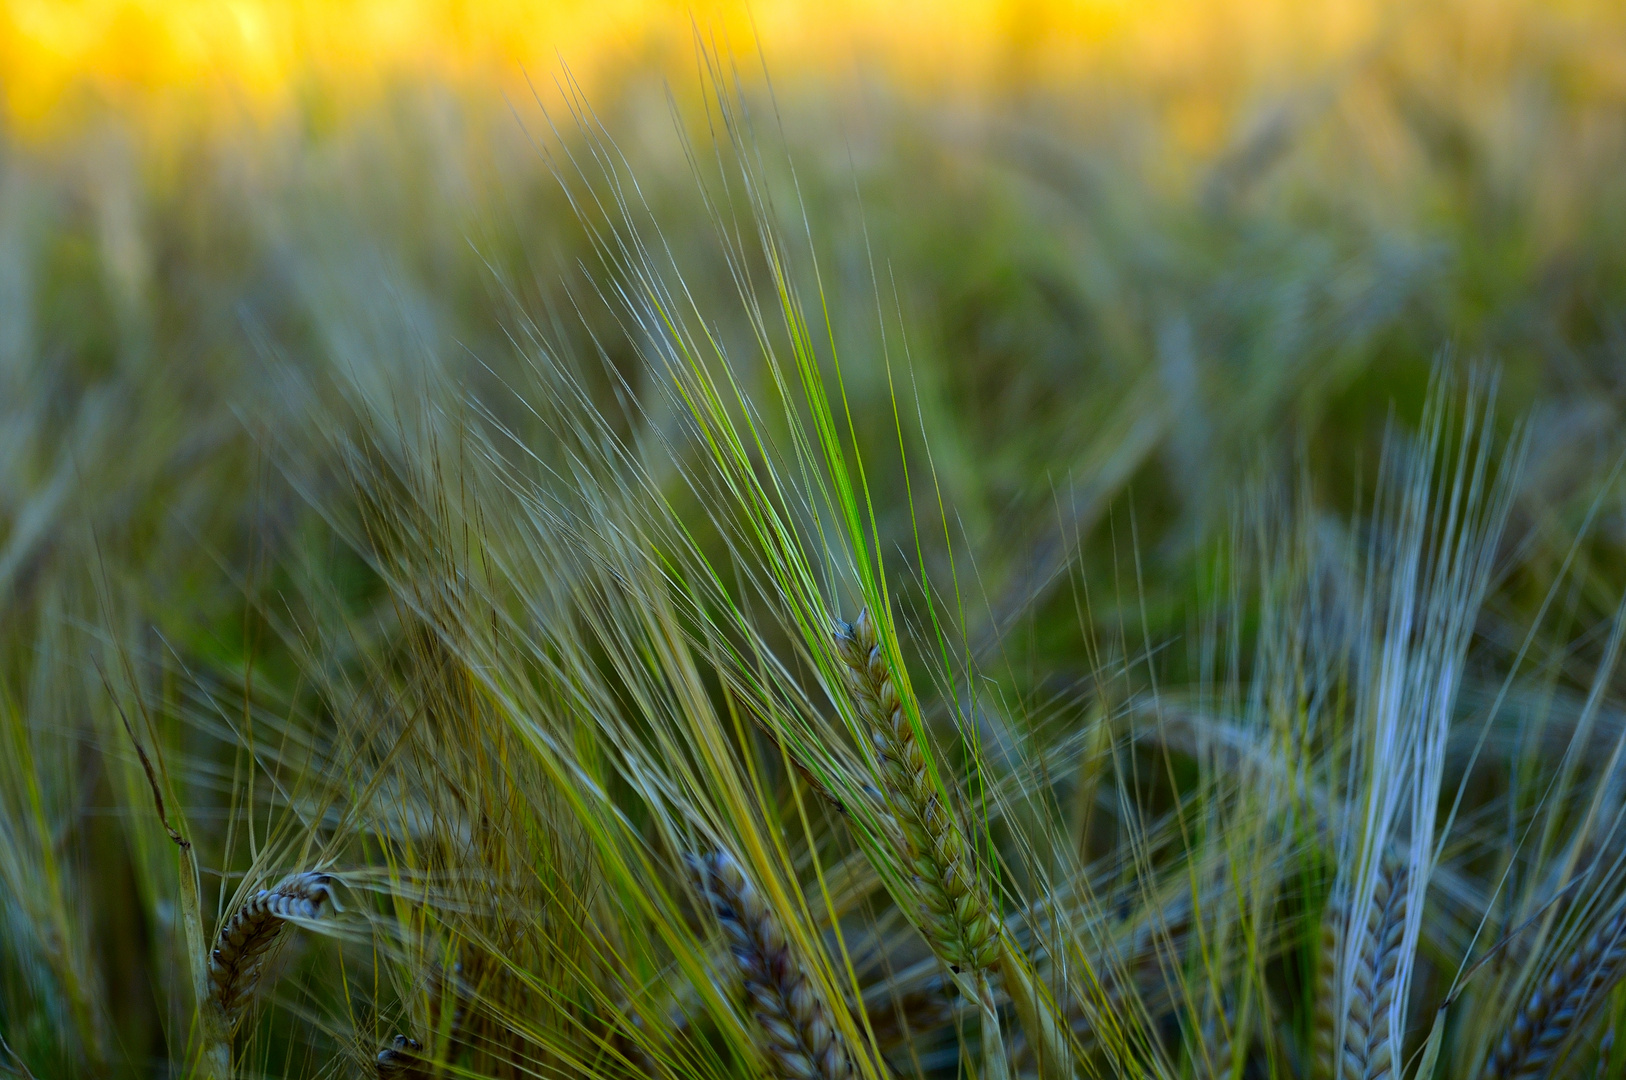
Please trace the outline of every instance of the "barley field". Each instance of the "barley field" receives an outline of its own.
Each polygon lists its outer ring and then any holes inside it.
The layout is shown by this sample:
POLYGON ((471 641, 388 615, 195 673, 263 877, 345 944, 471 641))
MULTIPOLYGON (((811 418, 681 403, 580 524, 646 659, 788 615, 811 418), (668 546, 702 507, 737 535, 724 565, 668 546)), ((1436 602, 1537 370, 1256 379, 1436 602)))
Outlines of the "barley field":
POLYGON ((0 1077, 616 1080, 1615 1080, 1626 1067, 1626 201, 1626 6, 1593 0, 947 0, 943 3, 433 0, 3 0, 0 37, 0 1077))

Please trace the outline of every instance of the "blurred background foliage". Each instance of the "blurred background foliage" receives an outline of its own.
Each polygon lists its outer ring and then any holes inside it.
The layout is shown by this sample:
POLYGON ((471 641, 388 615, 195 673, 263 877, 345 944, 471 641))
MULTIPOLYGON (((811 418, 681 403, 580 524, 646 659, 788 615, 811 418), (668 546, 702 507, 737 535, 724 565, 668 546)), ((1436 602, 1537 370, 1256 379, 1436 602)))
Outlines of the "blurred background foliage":
POLYGON ((594 206, 571 209, 539 144, 552 124, 582 153, 579 123, 608 131, 717 337, 748 373, 755 348, 696 180, 716 181, 696 43, 732 50, 779 211, 812 238, 887 552, 921 569, 940 586, 957 559, 969 641, 1042 715, 1101 663, 1098 640, 1126 653, 1183 637, 1224 570, 1213 555, 1249 485, 1298 483, 1332 528, 1371 501, 1385 424, 1416 421, 1434 364, 1497 372, 1500 421, 1528 420, 1532 451, 1479 646, 1510 659, 1589 523, 1534 660, 1544 677, 1584 694, 1600 626, 1626 584, 1626 520, 1610 478, 1626 442, 1626 8, 1609 2, 1200 0, 796 5, 688 9, 666 4, 9 2, 0 8, 0 69, 7 114, 0 169, 0 707, 15 717, 5 769, 40 779, 6 828, 53 822, 54 836, 0 838, 11 877, 39 885, 0 904, 0 943, 24 940, 23 926, 57 925, 37 946, 0 956, 0 1031, 50 1043, 34 1007, 50 985, 54 1014, 114 1001, 120 1045, 85 1048, 109 1062, 163 1057, 162 1032, 181 1024, 145 981, 178 965, 166 900, 123 901, 171 872, 161 830, 105 810, 146 798, 133 761, 96 756, 140 685, 152 725, 193 761, 183 798, 199 827, 227 814, 241 757, 228 701, 297 699, 302 667, 267 615, 321 591, 356 617, 388 622, 381 585, 328 526, 352 490, 330 448, 343 401, 387 402, 415 380, 449 379, 523 433, 529 422, 508 385, 523 380, 531 334, 599 371, 607 409, 617 401, 612 372, 644 379, 611 309, 595 302, 594 206), (560 84, 578 78, 593 115, 573 115, 560 84), (133 642, 147 668, 120 666, 133 642))
MULTIPOLYGON (((1331 505, 1350 508, 1375 475, 1377 442, 1389 411, 1415 416, 1435 357, 1497 368, 1507 415, 1533 413, 1537 448, 1526 512, 1577 515, 1616 452, 1622 338, 1626 21, 1608 4, 1185 4, 1009 4, 927 17, 771 7, 756 13, 762 56, 776 85, 773 116, 747 26, 738 74, 758 89, 757 137, 780 182, 779 207, 805 206, 871 457, 893 463, 897 438, 881 357, 928 432, 955 539, 974 552, 997 619, 1030 609, 1080 540, 1134 523, 1143 557, 1180 561, 1228 508, 1250 468, 1305 463, 1331 505)), ((235 6, 236 39, 188 5, 79 4, 8 8, 14 120, 0 198, 0 356, 7 385, 7 582, 47 557, 67 499, 108 501, 91 520, 141 530, 150 549, 261 536, 257 501, 219 497, 266 473, 241 422, 292 423, 302 404, 276 390, 278 365, 383 385, 393 371, 431 364, 492 390, 519 357, 509 334, 526 318, 591 352, 570 300, 594 271, 588 243, 535 142, 554 122, 571 131, 546 35, 596 46, 583 60, 563 52, 700 297, 733 295, 681 138, 706 130, 691 34, 738 35, 741 12, 720 12, 715 26, 631 8, 531 25, 505 6, 235 6), (478 44, 500 51, 492 78, 477 81, 478 44)), ((900 469, 879 468, 890 525, 908 531, 900 469)), ((736 357, 753 351, 727 301, 708 305, 736 357)), ((598 345, 615 354, 614 328, 599 325, 598 345)), ((184 557, 168 573, 211 574, 184 557)))

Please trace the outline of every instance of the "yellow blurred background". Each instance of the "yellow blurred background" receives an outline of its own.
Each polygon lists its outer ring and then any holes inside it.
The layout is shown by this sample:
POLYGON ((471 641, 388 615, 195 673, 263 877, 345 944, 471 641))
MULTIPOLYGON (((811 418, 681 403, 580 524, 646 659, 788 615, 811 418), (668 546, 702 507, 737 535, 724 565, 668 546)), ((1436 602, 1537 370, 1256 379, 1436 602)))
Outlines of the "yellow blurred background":
MULTIPOLYGON (((896 0, 889 2, 759 0, 755 3, 710 0, 15 0, 0 4, 0 60, 5 108, 14 133, 34 136, 80 122, 101 109, 156 114, 180 104, 249 117, 272 115, 303 93, 365 98, 393 81, 428 79, 467 87, 521 89, 527 74, 551 77, 561 61, 588 84, 629 64, 692 66, 695 33, 746 56, 759 44, 775 78, 872 76, 938 96, 1130 80, 1162 89, 1185 137, 1198 143, 1219 137, 1226 106, 1237 94, 1350 58, 1400 22, 1429 17, 1430 8, 1403 7, 1385 0, 896 0)), ((1617 4, 1586 3, 1554 8, 1504 0, 1482 0, 1462 32, 1499 36, 1511 48, 1534 12, 1563 32, 1587 30, 1617 4)), ((1624 86, 1626 66, 1604 66, 1624 86)))

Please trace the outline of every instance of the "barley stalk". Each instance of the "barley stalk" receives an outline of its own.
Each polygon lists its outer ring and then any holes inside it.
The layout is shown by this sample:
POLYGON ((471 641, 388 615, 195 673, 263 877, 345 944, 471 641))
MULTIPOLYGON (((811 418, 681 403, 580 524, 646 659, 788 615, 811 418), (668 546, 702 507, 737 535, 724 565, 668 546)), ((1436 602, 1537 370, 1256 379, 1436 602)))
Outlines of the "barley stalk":
POLYGON ((208 973, 212 1000, 227 1031, 257 987, 264 956, 279 938, 287 919, 316 919, 332 904, 331 877, 321 873, 302 873, 291 876, 271 889, 259 891, 249 898, 222 927, 210 956, 208 973))
POLYGON ((730 855, 719 852, 689 860, 717 919, 727 934, 757 1022, 763 1034, 763 1048, 779 1080, 850 1080, 856 1070, 816 986, 792 952, 776 919, 730 855))
POLYGON ((1482 1074, 1488 1080, 1525 1080, 1546 1074, 1569 1035, 1576 1031, 1591 1009, 1626 972, 1626 909, 1612 916, 1548 975, 1520 1009, 1482 1074))

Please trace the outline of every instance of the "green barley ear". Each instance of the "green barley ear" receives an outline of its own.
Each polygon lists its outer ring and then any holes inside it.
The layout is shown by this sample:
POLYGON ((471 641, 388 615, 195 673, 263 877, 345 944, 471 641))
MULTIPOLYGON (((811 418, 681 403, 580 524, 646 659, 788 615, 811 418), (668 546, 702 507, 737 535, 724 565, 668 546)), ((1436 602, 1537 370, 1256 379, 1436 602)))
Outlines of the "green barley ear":
POLYGON ((976 875, 970 846, 962 829, 931 780, 923 752, 892 677, 870 613, 866 607, 852 623, 838 622, 834 636, 848 687, 881 761, 883 791, 907 845, 906 855, 921 900, 927 933, 935 952, 956 973, 974 973, 988 968, 999 955, 999 933, 991 899, 976 875))
POLYGON ((1487 1080, 1528 1080, 1547 1075, 1568 1037, 1580 1027, 1591 1011, 1626 973, 1626 909, 1607 920, 1596 932, 1566 957, 1534 991, 1518 1013, 1481 1075, 1487 1080))
POLYGON ((992 1080, 1003 1080, 1010 1073, 988 970, 997 962, 1006 974, 1005 984, 1027 1029, 1044 1048, 1047 1073, 1066 1061, 1050 1016, 1040 1011, 1027 963, 1007 949, 991 896, 977 874, 967 836, 932 780, 920 742, 906 712, 869 610, 865 607, 853 623, 838 621, 833 636, 849 691, 881 764, 880 786, 903 841, 905 859, 912 874, 924 930, 937 957, 947 964, 964 991, 976 1002, 981 1012, 986 1074, 992 1080))
POLYGON ((705 856, 689 856, 687 860, 717 920, 727 934, 757 1022, 763 1035, 762 1047, 779 1080, 852 1080, 856 1070, 816 986, 794 955, 774 915, 728 853, 718 852, 705 856))

